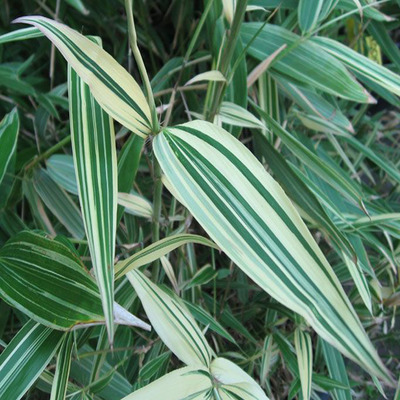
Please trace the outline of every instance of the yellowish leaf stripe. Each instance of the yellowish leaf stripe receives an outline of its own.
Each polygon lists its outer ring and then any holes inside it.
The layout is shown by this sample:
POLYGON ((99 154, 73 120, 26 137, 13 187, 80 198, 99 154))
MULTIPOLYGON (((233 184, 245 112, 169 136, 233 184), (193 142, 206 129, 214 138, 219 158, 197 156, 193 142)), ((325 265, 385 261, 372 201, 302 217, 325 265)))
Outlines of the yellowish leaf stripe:
POLYGON ((312 370, 313 362, 312 344, 310 335, 302 330, 298 328, 295 331, 294 339, 298 365, 303 397, 304 400, 309 400, 311 395, 312 370))
POLYGON ((70 66, 68 74, 71 132, 75 171, 78 185, 80 202, 93 265, 100 292, 110 341, 113 339, 114 262, 118 187, 116 145, 113 121, 103 110, 91 94, 89 87, 78 76, 70 66))
POLYGON ((121 277, 129 271, 150 263, 169 253, 182 245, 189 243, 193 243, 200 244, 215 248, 218 248, 213 242, 199 235, 187 234, 180 234, 176 235, 170 236, 150 245, 127 259, 117 263, 115 267, 115 280, 121 277))
POLYGON ((347 65, 355 71, 377 83, 379 85, 385 88, 399 96, 400 94, 400 76, 350 48, 332 39, 323 37, 316 37, 311 40, 322 49, 347 65))
POLYGON ((97 321, 104 321, 98 289, 95 283, 76 257, 62 244, 48 239, 38 234, 30 232, 23 232, 10 239, 0 251, 0 295, 6 301, 35 320, 55 329, 69 329, 78 323, 87 323, 97 321))
POLYGON ((57 358, 56 370, 51 390, 51 395, 50 400, 64 400, 67 390, 70 369, 71 363, 71 358, 74 341, 74 332, 67 332, 64 336, 57 358))
POLYGON ((118 205, 125 207, 125 212, 138 216, 147 218, 151 218, 153 214, 153 210, 152 205, 148 200, 141 196, 134 194, 130 193, 126 193, 118 192, 118 205))
POLYGON ((391 382, 390 374, 380 360, 334 273, 292 204, 279 186, 245 147, 224 130, 204 121, 194 121, 174 128, 167 128, 154 139, 154 150, 165 174, 186 206, 221 249, 259 285, 279 301, 305 317, 319 334, 369 371, 391 382))
POLYGON ((100 47, 76 31, 62 24, 47 18, 38 16, 29 16, 19 18, 13 22, 30 24, 40 29, 53 43, 59 50, 85 83, 89 85, 94 96, 99 103, 112 117, 132 131, 144 137, 151 131, 151 120, 149 107, 141 89, 128 72, 112 57, 100 47))
POLYGON ((194 319, 188 310, 174 298, 166 294, 147 278, 144 274, 137 270, 132 270, 127 275, 128 279, 134 287, 142 303, 148 317, 152 325, 162 340, 176 356, 188 365, 201 365, 209 367, 212 355, 212 351, 194 319))
POLYGON ((36 380, 41 373, 50 361, 57 349, 63 336, 63 332, 53 330, 30 320, 24 326, 12 340, 0 356, 0 398, 3 400, 19 400, 36 380))

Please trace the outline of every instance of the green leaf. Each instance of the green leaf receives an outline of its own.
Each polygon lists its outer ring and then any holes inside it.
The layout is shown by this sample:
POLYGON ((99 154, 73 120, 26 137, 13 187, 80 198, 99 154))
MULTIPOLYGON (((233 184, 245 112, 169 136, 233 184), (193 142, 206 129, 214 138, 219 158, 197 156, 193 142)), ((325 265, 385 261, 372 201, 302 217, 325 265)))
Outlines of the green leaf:
POLYGON ((264 127, 261 121, 260 121, 252 114, 244 108, 240 106, 230 102, 223 102, 221 105, 218 116, 218 118, 221 122, 235 126, 253 128, 257 128, 259 129, 264 127))
POLYGON ((115 250, 118 188, 116 147, 113 121, 103 110, 92 95, 88 85, 81 80, 72 68, 69 68, 69 94, 72 144, 75 169, 79 192, 79 196, 83 218, 96 280, 99 287, 110 342, 112 343, 114 334, 113 313, 114 291, 114 264, 115 250))
POLYGON ((294 339, 297 357, 299 372, 299 376, 301 384, 302 392, 304 400, 309 400, 311 395, 312 368, 313 366, 313 351, 311 338, 310 334, 298 328, 295 331, 294 339))
POLYGON ((155 154, 175 193, 179 193, 179 198, 223 251, 252 279, 273 297, 304 317, 320 335, 328 340, 349 357, 377 376, 391 383, 391 376, 377 354, 336 276, 296 210, 281 188, 265 170, 246 147, 221 128, 204 121, 193 121, 173 128, 166 128, 153 139, 155 154))
MULTIPOLYGON (((321 342, 324 356, 328 369, 330 377, 340 382, 349 388, 349 381, 347 373, 347 369, 344 362, 343 358, 339 352, 329 344, 323 340, 321 342)), ((338 400, 352 400, 350 389, 334 389, 335 398, 338 400)))
POLYGON ((68 384, 71 361, 74 339, 74 334, 71 332, 69 332, 64 335, 60 349, 57 356, 56 370, 52 387, 50 400, 64 400, 67 392, 67 388, 68 384))
POLYGON ((12 340, 0 356, 0 398, 3 400, 19 400, 37 379, 50 361, 58 348, 64 333, 46 327, 30 320, 24 326, 12 340))
POLYGON ((127 259, 117 263, 115 267, 115 280, 123 276, 129 271, 150 263, 165 255, 184 244, 189 243, 195 243, 205 245, 210 247, 217 248, 213 242, 199 235, 187 234, 179 234, 170 236, 150 245, 127 259))
POLYGON ((0 251, 0 295, 9 303, 35 320, 45 325, 56 329, 67 330, 78 324, 104 321, 98 289, 94 281, 75 255, 65 245, 36 233, 25 231, 11 238, 0 251))
POLYGON ((137 270, 127 272, 127 276, 139 297, 150 321, 155 330, 166 345, 178 358, 188 365, 195 366, 193 365, 209 367, 211 361, 212 351, 190 312, 184 306, 177 297, 170 296, 149 280, 144 274, 137 270))
POLYGON ((17 110, 15 107, 9 114, 6 114, 0 123, 0 146, 1 150, 0 155, 0 185, 6 172, 9 164, 12 158, 15 151, 17 145, 17 141, 19 130, 19 120, 17 110))
POLYGON ((33 181, 34 187, 37 193, 50 210, 71 234, 74 238, 81 239, 84 237, 85 233, 81 215, 78 208, 67 193, 52 180, 46 170, 40 169, 34 173, 33 181))
POLYGON ((25 16, 17 19, 13 22, 30 24, 40 29, 43 33, 60 51, 71 66, 85 83, 89 85, 91 92, 101 106, 113 118, 140 136, 145 137, 151 130, 151 119, 149 107, 142 91, 130 74, 112 57, 100 47, 76 31, 60 23, 44 17, 36 16, 25 16))
POLYGON ((400 76, 394 73, 388 69, 378 64, 347 46, 332 39, 325 37, 313 37, 312 42, 318 45, 320 49, 322 49, 344 63, 352 70, 362 75, 399 96, 400 94, 400 76))
MULTIPOLYGON (((355 80, 341 63, 320 47, 309 41, 303 42, 300 37, 282 27, 274 25, 266 24, 262 31, 252 43, 248 50, 249 54, 261 62, 283 45, 287 44, 286 54, 271 65, 271 68, 274 73, 286 79, 295 82, 301 82, 312 87, 337 96, 357 102, 366 103, 373 101, 370 95, 355 80)), ((244 45, 247 45, 260 28, 262 23, 243 23, 241 31, 241 35, 244 45)))
POLYGON ((60 186, 71 194, 78 195, 78 188, 76 180, 74 164, 73 158, 71 155, 63 154, 55 154, 46 161, 47 171, 50 177, 60 186))

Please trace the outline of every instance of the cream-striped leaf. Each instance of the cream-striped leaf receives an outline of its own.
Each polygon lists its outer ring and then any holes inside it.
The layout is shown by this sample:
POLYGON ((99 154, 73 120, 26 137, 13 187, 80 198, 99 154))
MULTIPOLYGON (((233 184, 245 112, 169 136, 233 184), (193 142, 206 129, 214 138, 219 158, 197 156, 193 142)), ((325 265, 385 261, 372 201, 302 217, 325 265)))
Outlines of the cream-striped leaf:
POLYGON ((161 378, 123 398, 122 400, 151 400, 155 399, 170 400, 209 400, 213 399, 212 395, 212 383, 207 369, 199 367, 185 367, 166 374, 161 378))
POLYGON ((218 357, 211 364, 210 371, 213 377, 220 385, 218 389, 222 398, 231 399, 236 399, 240 398, 244 400, 268 400, 268 398, 254 379, 252 378, 239 367, 227 359, 218 357))
POLYGON ((116 232, 117 205, 118 187, 116 146, 114 129, 112 120, 93 97, 89 88, 71 67, 69 69, 68 79, 69 83, 69 98, 72 144, 76 178, 78 185, 81 208, 93 266, 101 297, 110 342, 112 343, 114 331, 113 318, 114 284, 114 264, 116 232))
POLYGON ((141 196, 133 193, 126 193, 118 192, 118 204, 124 207, 126 212, 133 215, 146 218, 152 218, 153 214, 153 209, 152 205, 148 200, 141 196))
POLYGON ((19 400, 37 379, 52 358, 56 351, 64 334, 63 332, 51 329, 30 320, 24 326, 12 340, 1 354, 0 359, 0 398, 3 400, 19 400))
POLYGON ((303 33, 304 34, 314 29, 319 19, 322 10, 324 5, 324 0, 300 0, 298 7, 298 18, 300 27, 303 33))
POLYGON ((218 117, 221 122, 232 125, 241 127, 256 128, 261 129, 265 127, 263 123, 254 116, 254 115, 244 108, 238 105, 231 102, 223 102, 221 105, 218 117))
POLYGON ((129 73, 109 54, 89 39, 65 25, 47 18, 39 16, 25 16, 17 19, 13 22, 30 24, 40 29, 44 34, 60 51, 72 67, 86 84, 88 84, 93 95, 104 110, 120 123, 144 138, 151 130, 151 119, 149 107, 142 91, 139 86, 129 73))
POLYGON ((324 37, 316 37, 311 40, 325 51, 344 63, 353 70, 392 92, 399 96, 400 94, 400 76, 386 68, 378 64, 347 46, 338 42, 339 41, 324 37))
POLYGON ((311 339, 310 334, 298 328, 295 331, 294 339, 298 365, 299 370, 299 374, 301 385, 303 397, 304 400, 309 400, 311 395, 312 372, 313 360, 313 352, 311 339))
POLYGON ((215 248, 218 248, 213 242, 199 235, 187 234, 179 234, 170 236, 150 245, 127 259, 117 263, 115 267, 115 280, 123 276, 129 271, 150 263, 156 260, 174 250, 180 246, 189 243, 193 243, 200 244, 215 248))
POLYGON ((179 300, 179 298, 170 296, 153 283, 141 272, 137 270, 128 272, 127 277, 133 286, 141 301, 148 317, 153 327, 167 347, 181 360, 188 365, 192 366, 197 365, 209 367, 212 355, 212 351, 190 312, 185 307, 179 300))
POLYGON ((371 373, 391 382, 391 376, 381 361, 336 276, 288 197, 247 148, 223 129, 204 121, 194 121, 174 128, 166 128, 154 139, 154 151, 166 176, 184 204, 223 251, 259 285, 273 297, 304 317, 320 335, 371 373))

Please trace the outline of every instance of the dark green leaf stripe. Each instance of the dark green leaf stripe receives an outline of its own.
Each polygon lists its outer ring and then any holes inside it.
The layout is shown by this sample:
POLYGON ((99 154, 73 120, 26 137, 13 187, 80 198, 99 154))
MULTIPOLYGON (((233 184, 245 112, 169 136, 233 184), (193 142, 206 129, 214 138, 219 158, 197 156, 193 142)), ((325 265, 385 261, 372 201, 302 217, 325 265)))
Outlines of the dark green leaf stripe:
POLYGON ((12 340, 0 356, 0 398, 3 400, 19 400, 35 381, 45 368, 55 353, 63 336, 63 332, 57 331, 46 327, 31 320, 24 325, 24 326, 12 340))
POLYGON ((154 145, 156 155, 173 189, 218 245, 256 282, 274 297, 306 318, 319 334, 326 338, 348 356, 379 376, 390 379, 359 321, 338 280, 295 209, 279 186, 266 172, 247 149, 223 130, 205 122, 195 121, 175 128, 167 129, 157 136, 154 145))
POLYGON ((53 328, 65 330, 70 328, 79 323, 88 323, 98 321, 104 321, 99 293, 96 284, 74 254, 64 245, 39 234, 30 232, 22 232, 9 241, 0 251, 0 294, 5 300, 37 321, 53 328))
POLYGON ((91 94, 89 87, 79 78, 75 71, 69 68, 69 89, 71 132, 75 169, 78 185, 80 202, 93 265, 101 296, 110 341, 112 342, 114 330, 113 317, 114 285, 114 264, 117 209, 117 162, 115 137, 112 119, 103 110, 91 94))

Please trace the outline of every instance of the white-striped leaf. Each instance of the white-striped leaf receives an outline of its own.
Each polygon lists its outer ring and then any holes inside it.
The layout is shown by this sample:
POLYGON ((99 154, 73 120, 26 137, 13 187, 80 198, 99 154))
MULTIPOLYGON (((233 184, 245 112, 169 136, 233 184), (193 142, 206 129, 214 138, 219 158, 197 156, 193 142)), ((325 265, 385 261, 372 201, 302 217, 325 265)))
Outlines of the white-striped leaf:
POLYGON ((192 366, 197 365, 209 367, 212 355, 212 351, 190 312, 184 306, 177 297, 172 297, 162 290, 148 279, 144 274, 137 270, 134 270, 127 273, 127 277, 133 286, 141 301, 148 317, 153 327, 167 347, 181 360, 188 365, 192 366))
POLYGON ((92 95, 90 89, 79 77, 72 68, 69 68, 69 95, 72 144, 76 178, 78 185, 81 208, 93 266, 100 293, 110 342, 113 341, 114 328, 113 323, 114 280, 114 263, 115 249, 118 187, 116 146, 114 129, 112 120, 103 110, 92 95))
MULTIPOLYGON (((299 36, 278 25, 266 24, 248 49, 248 53, 260 61, 264 60, 275 51, 285 44, 290 51, 271 65, 271 71, 280 76, 292 81, 294 83, 301 82, 315 88, 334 95, 354 101, 364 103, 374 102, 374 100, 368 93, 350 74, 341 62, 336 59, 323 49, 310 41, 302 41, 299 36)), ((241 37, 244 45, 247 45, 258 32, 262 23, 251 22, 242 24, 241 33, 241 37)))
POLYGON ((161 378, 123 398, 122 400, 151 400, 155 399, 170 400, 211 400, 210 394, 212 393, 212 383, 207 369, 199 367, 185 367, 166 374, 161 378))
POLYGON ((51 395, 50 400, 64 400, 67 390, 71 361, 74 339, 74 332, 69 332, 64 335, 61 345, 60 349, 57 356, 56 370, 53 381, 51 391, 51 395))
POLYGON ((146 218, 152 218, 153 214, 153 208, 151 203, 146 199, 142 196, 132 193, 126 193, 118 192, 118 204, 124 207, 126 212, 133 215, 146 218))
POLYGON ((37 379, 52 358, 56 351, 64 334, 63 332, 57 331, 30 320, 24 326, 12 340, 0 356, 0 398, 3 400, 19 400, 37 379))
POLYGON ((313 353, 311 338, 309 334, 298 328, 295 331, 294 339, 299 371, 299 377, 300 379, 303 397, 304 400, 309 400, 311 395, 312 372, 313 360, 313 353))
POLYGON ((55 154, 46 161, 47 171, 51 178, 60 186, 71 194, 78 195, 78 189, 76 179, 73 157, 71 155, 63 154, 55 154))
POLYGON ((88 323, 104 321, 99 293, 96 284, 75 254, 63 244, 55 240, 51 240, 39 234, 25 231, 18 234, 8 241, 0 251, 0 295, 6 301, 35 320, 45 325, 56 329, 67 330, 80 323, 88 323))
POLYGON ((60 51, 72 67, 86 84, 88 84, 94 96, 101 106, 116 120, 134 132, 144 137, 151 131, 151 122, 150 110, 144 95, 139 86, 128 72, 109 54, 93 42, 76 31, 60 23, 41 16, 25 16, 17 19, 13 22, 30 24, 40 29, 44 34, 60 51))
POLYGON ((173 128, 166 128, 154 138, 154 151, 166 176, 184 204, 223 251, 259 285, 273 297, 304 317, 320 335, 370 372, 390 382, 391 376, 379 358, 336 276, 296 210, 281 188, 247 148, 223 129, 204 121, 193 121, 173 128))
POLYGON ((324 37, 316 37, 311 40, 325 51, 344 63, 353 70, 392 92, 399 96, 400 94, 400 76, 394 73, 388 69, 376 63, 367 57, 351 49, 351 48, 332 39, 324 37))
POLYGON ((298 7, 298 16, 299 24, 303 34, 308 32, 314 29, 318 21, 324 4, 324 0, 300 0, 298 7))
POLYGON ((5 174, 10 161, 14 153, 16 148, 18 135, 19 131, 19 120, 17 110, 15 107, 9 114, 6 114, 0 123, 0 150, 1 148, 0 157, 0 185, 2 181, 5 174))
POLYGON ((204 245, 215 248, 218 248, 213 242, 199 235, 187 234, 180 234, 176 235, 170 236, 150 245, 127 259, 117 263, 115 267, 115 280, 123 276, 129 271, 150 263, 169 253, 180 246, 189 243, 195 243, 204 245))
POLYGON ((26 28, 20 29, 0 35, 0 44, 29 39, 43 36, 43 33, 38 29, 34 27, 28 27, 30 28, 26 28))
POLYGON ((202 73, 201 73, 190 79, 185 85, 185 86, 190 85, 197 82, 204 81, 221 81, 225 83, 226 79, 219 70, 212 70, 202 73))

